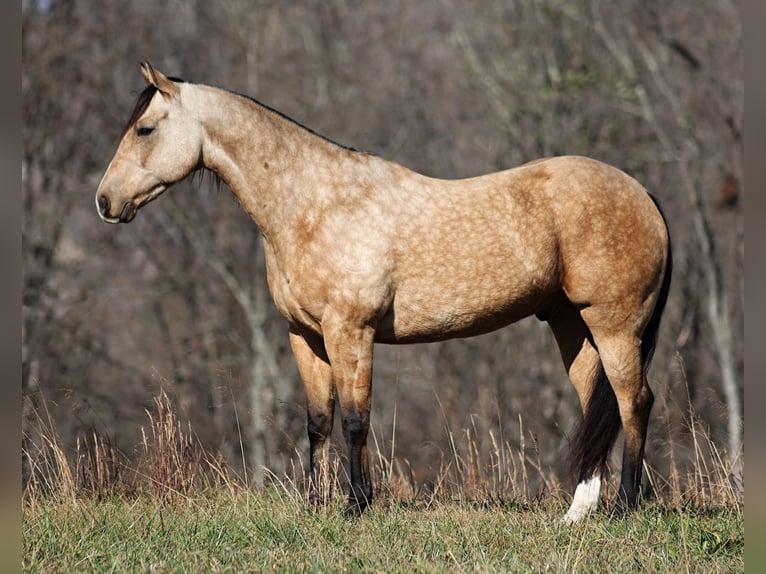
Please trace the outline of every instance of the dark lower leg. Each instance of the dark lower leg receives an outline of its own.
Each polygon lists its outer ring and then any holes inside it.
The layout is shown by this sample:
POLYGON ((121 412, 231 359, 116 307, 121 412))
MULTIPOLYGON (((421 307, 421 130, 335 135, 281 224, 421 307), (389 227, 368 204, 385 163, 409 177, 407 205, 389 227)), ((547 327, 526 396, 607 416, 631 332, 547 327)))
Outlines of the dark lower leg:
POLYGON ((308 432, 310 444, 309 491, 309 506, 316 506, 326 504, 332 496, 332 482, 330 477, 329 458, 329 438, 332 430, 333 422, 332 408, 329 413, 308 413, 308 432))
POLYGON ((352 514, 360 514, 371 503, 373 496, 372 482, 370 476, 368 452, 366 443, 369 426, 369 413, 363 412, 352 412, 343 418, 344 435, 349 455, 351 485, 348 504, 346 512, 352 514))
POLYGON ((647 385, 644 385, 633 403, 628 424, 624 424, 625 436, 625 445, 623 453, 623 462, 619 495, 619 504, 626 509, 633 509, 637 507, 641 490, 644 452, 649 417, 653 402, 653 394, 647 385))

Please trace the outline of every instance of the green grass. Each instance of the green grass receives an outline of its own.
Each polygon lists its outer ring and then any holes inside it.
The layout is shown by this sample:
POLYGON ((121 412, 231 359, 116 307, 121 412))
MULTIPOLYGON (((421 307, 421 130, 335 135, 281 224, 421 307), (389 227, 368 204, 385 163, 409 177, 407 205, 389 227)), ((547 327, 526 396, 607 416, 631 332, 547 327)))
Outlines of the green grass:
MULTIPOLYGON (((597 512, 576 526, 564 526, 560 520, 568 506, 568 496, 520 449, 510 445, 482 459, 473 437, 468 436, 464 456, 455 447, 450 463, 441 470, 432 493, 421 492, 378 452, 373 476, 378 477, 376 502, 359 518, 349 519, 343 515, 345 489, 335 467, 333 502, 326 508, 310 511, 305 508, 301 470, 291 478, 269 475, 268 486, 254 490, 216 457, 204 452, 194 438, 193 430, 180 424, 166 394, 156 399, 156 414, 149 414, 149 429, 144 432, 140 458, 128 462, 98 435, 78 442, 74 456, 67 457, 51 424, 40 417, 37 443, 29 437, 23 452, 29 472, 22 500, 22 568, 28 572, 562 572, 744 572, 744 504, 729 480, 729 463, 700 432, 695 434, 695 450, 701 457, 686 474, 675 469, 666 479, 646 468, 657 497, 633 513, 620 517, 597 512), (536 470, 543 480, 541 491, 530 490, 528 469, 536 470)), ((614 476, 603 489, 605 500, 614 498, 616 487, 614 476)))
POLYGON ((340 498, 330 507, 317 511, 305 510, 302 495, 273 485, 261 491, 215 491, 196 497, 163 502, 150 495, 104 498, 95 497, 63 502, 49 496, 26 502, 23 517, 23 570, 31 571, 123 572, 127 571, 192 572, 286 571, 291 572, 457 572, 463 571, 642 572, 744 572, 744 521, 741 507, 700 512, 692 510, 667 510, 659 505, 648 505, 625 518, 596 514, 578 527, 566 527, 558 521, 567 507, 564 500, 555 498, 522 506, 495 504, 480 506, 461 501, 399 502, 391 499, 378 501, 359 519, 344 518, 340 498))

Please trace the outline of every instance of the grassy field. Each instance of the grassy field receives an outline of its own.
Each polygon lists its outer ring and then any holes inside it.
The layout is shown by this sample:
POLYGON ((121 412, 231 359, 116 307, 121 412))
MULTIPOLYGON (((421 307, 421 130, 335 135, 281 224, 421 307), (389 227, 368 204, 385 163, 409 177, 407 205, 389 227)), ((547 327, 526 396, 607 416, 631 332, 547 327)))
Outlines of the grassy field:
MULTIPOLYGON (((41 423, 39 448, 23 452, 30 471, 22 501, 22 569, 27 572, 525 572, 744 572, 744 515, 741 499, 730 489, 724 468, 701 462, 689 477, 672 476, 654 490, 661 493, 632 514, 621 517, 602 512, 571 528, 560 523, 569 499, 551 480, 543 496, 527 491, 526 473, 520 471, 521 483, 499 483, 496 475, 515 476, 516 466, 499 474, 496 460, 487 461, 492 472, 481 471, 488 466, 463 460, 454 452, 452 475, 445 472, 443 486, 429 493, 403 488, 382 456, 377 460, 377 499, 360 519, 343 516, 344 490, 336 476, 336 498, 329 507, 311 511, 305 508, 301 476, 290 479, 271 476, 266 486, 256 490, 196 446, 191 429, 185 431, 175 417, 167 397, 160 397, 144 439, 142 459, 128 463, 97 437, 81 444, 73 457, 66 457, 55 438, 55 430, 41 423)), ((615 487, 613 479, 605 490, 606 507, 615 487)), ((653 485, 660 480, 649 472, 653 485)))
POLYGON ((304 510, 302 497, 274 486, 262 492, 215 493, 163 503, 149 496, 80 499, 74 503, 45 498, 27 506, 23 519, 23 571, 133 572, 252 571, 337 572, 543 572, 744 572, 744 525, 742 509, 694 510, 668 510, 655 503, 628 517, 616 518, 599 513, 572 529, 557 522, 566 508, 563 499, 525 505, 490 504, 483 507, 462 502, 440 501, 405 504, 390 500, 377 501, 361 519, 345 519, 340 505, 317 511, 304 510))

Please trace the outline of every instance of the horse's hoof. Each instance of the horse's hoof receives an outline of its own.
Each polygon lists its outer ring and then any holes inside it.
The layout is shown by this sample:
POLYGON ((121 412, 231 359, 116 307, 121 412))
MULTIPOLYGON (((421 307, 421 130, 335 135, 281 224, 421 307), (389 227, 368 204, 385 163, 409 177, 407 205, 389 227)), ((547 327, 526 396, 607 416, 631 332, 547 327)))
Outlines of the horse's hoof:
POLYGON ((347 518, 359 518, 369 505, 369 500, 364 498, 358 501, 355 497, 351 497, 348 502, 343 514, 347 518))

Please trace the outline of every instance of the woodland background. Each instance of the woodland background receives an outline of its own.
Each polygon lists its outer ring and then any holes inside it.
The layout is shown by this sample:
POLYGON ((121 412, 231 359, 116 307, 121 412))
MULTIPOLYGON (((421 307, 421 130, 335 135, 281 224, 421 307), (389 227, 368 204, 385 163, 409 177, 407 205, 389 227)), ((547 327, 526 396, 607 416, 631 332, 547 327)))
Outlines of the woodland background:
MULTIPOLYGON (((228 191, 197 180, 180 183, 126 226, 104 225, 96 215, 93 196, 143 82, 137 63, 146 58, 165 73, 246 93, 340 143, 373 152, 431 176, 459 179, 505 168, 544 156, 581 153, 618 166, 637 178, 660 200, 670 226, 675 264, 673 283, 650 378, 656 397, 646 461, 659 472, 699 455, 690 434, 690 416, 702 424, 720 453, 728 454, 733 480, 739 480, 743 457, 744 302, 743 131, 744 94, 741 1, 733 0, 552 0, 373 2, 359 0, 255 1, 134 1, 128 5, 92 0, 23 0, 23 235, 22 428, 26 450, 42 441, 35 423, 44 412, 73 457, 78 441, 105 440, 125 457, 135 456, 154 397, 164 388, 205 448, 259 481, 265 466, 277 475, 305 462, 308 450, 302 389, 288 345, 286 324, 276 313, 267 290, 260 234, 228 191)), ((377 346, 373 390, 374 442, 426 486, 466 432, 481 449, 491 449, 493 438, 523 445, 547 469, 558 472, 579 408, 548 327, 533 318, 478 338, 406 347, 377 346)))

